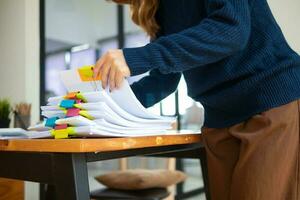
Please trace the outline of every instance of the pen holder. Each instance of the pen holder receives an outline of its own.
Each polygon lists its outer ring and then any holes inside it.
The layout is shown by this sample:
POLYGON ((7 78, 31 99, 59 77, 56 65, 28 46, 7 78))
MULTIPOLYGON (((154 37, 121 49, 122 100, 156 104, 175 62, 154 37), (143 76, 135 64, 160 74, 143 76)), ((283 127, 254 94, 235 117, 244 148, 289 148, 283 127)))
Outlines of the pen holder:
POLYGON ((26 130, 30 125, 30 119, 31 119, 30 115, 22 115, 16 112, 14 112, 14 127, 17 128, 22 128, 26 130))

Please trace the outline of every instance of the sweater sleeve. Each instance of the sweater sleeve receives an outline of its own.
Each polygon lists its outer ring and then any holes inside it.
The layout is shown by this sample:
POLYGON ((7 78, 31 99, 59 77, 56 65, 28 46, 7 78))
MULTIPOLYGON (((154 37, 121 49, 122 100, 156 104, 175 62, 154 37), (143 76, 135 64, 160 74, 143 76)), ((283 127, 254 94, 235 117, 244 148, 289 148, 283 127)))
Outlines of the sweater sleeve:
POLYGON ((148 107, 149 107, 160 101, 175 91, 178 85, 179 81, 180 81, 181 73, 178 73, 162 74, 158 71, 160 70, 155 69, 150 72, 149 76, 147 76, 143 78, 139 81, 132 84, 131 87, 138 100, 142 103, 143 106, 148 107))
POLYGON ((180 72, 212 63, 217 62, 243 49, 247 44, 250 34, 250 13, 248 0, 207 0, 207 17, 201 21, 198 25, 191 27, 180 32, 161 37, 145 46, 136 48, 127 48, 123 49, 124 55, 127 63, 131 71, 132 75, 143 73, 152 69, 157 68, 163 73, 180 72))

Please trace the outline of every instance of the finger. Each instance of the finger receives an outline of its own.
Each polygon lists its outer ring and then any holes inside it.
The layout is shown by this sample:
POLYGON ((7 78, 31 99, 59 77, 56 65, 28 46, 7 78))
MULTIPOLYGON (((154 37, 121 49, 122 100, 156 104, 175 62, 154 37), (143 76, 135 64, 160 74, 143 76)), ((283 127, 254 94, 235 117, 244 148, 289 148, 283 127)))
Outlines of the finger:
POLYGON ((109 85, 110 91, 113 91, 115 88, 115 82, 116 68, 112 66, 110 69, 109 75, 109 79, 108 82, 109 80, 109 85))
POLYGON ((105 54, 99 59, 98 60, 95 65, 94 70, 94 77, 97 77, 98 76, 102 66, 104 63, 106 59, 106 54, 105 54))
POLYGON ((124 78, 123 73, 119 72, 117 74, 116 72, 115 83, 116 85, 115 86, 118 90, 120 88, 125 77, 124 78))
POLYGON ((109 74, 111 65, 109 64, 111 63, 105 62, 102 66, 100 70, 100 73, 103 90, 104 89, 106 88, 109 74))

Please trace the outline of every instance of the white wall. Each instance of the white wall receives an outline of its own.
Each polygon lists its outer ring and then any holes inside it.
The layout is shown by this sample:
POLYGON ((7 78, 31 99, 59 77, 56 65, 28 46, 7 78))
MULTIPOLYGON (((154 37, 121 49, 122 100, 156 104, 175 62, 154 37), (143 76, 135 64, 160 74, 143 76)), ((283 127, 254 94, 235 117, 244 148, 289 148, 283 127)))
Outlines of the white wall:
MULTIPOLYGON (((39 119, 39 0, 0 0, 0 79, 0 98, 7 97, 14 103, 25 101, 31 103, 33 107, 32 112, 32 123, 36 123, 39 119)), ((38 188, 36 183, 32 183, 26 182, 25 187, 25 200, 38 200, 38 188)))
POLYGON ((33 104, 32 119, 33 123, 37 122, 39 117, 39 21, 38 0, 0 0, 0 70, 0 97, 8 97, 13 103, 17 103, 21 101, 25 101, 33 104))
POLYGON ((25 16, 25 1, 12 0, 0 0, 0 47, 1 51, 0 58, 0 80, 1 78, 0 91, 1 97, 9 97, 13 102, 17 102, 21 100, 25 100, 25 88, 23 87, 25 84, 25 64, 25 21, 23 20, 25 16))
POLYGON ((290 46, 296 51, 300 54, 300 11, 299 13, 300 7, 300 1, 298 0, 268 0, 269 3, 274 15, 283 31, 288 41, 290 46))

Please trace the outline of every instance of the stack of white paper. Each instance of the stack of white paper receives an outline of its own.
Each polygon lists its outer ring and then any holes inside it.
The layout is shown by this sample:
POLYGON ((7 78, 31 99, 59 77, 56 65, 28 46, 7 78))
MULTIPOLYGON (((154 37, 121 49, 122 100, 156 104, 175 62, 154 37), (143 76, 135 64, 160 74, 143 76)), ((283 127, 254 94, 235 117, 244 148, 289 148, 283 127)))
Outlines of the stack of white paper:
POLYGON ((29 128, 39 132, 30 136, 35 138, 44 137, 51 137, 62 138, 66 137, 64 130, 68 132, 67 137, 121 137, 140 136, 162 134, 171 129, 171 125, 175 122, 175 118, 163 117, 155 115, 144 108, 136 98, 127 81, 124 80, 121 88, 112 92, 102 89, 100 80, 95 80, 89 81, 83 80, 78 70, 69 70, 61 72, 61 79, 69 92, 78 91, 81 101, 73 104, 67 108, 62 106, 64 101, 68 98, 68 95, 64 96, 49 97, 47 105, 41 107, 42 113, 46 120, 41 124, 29 128), (75 109, 78 113, 71 115, 69 109, 75 109), (52 124, 49 127, 49 120, 52 120, 52 124), (56 121, 53 123, 53 118, 56 121), (62 134, 60 136, 55 134, 62 134))

